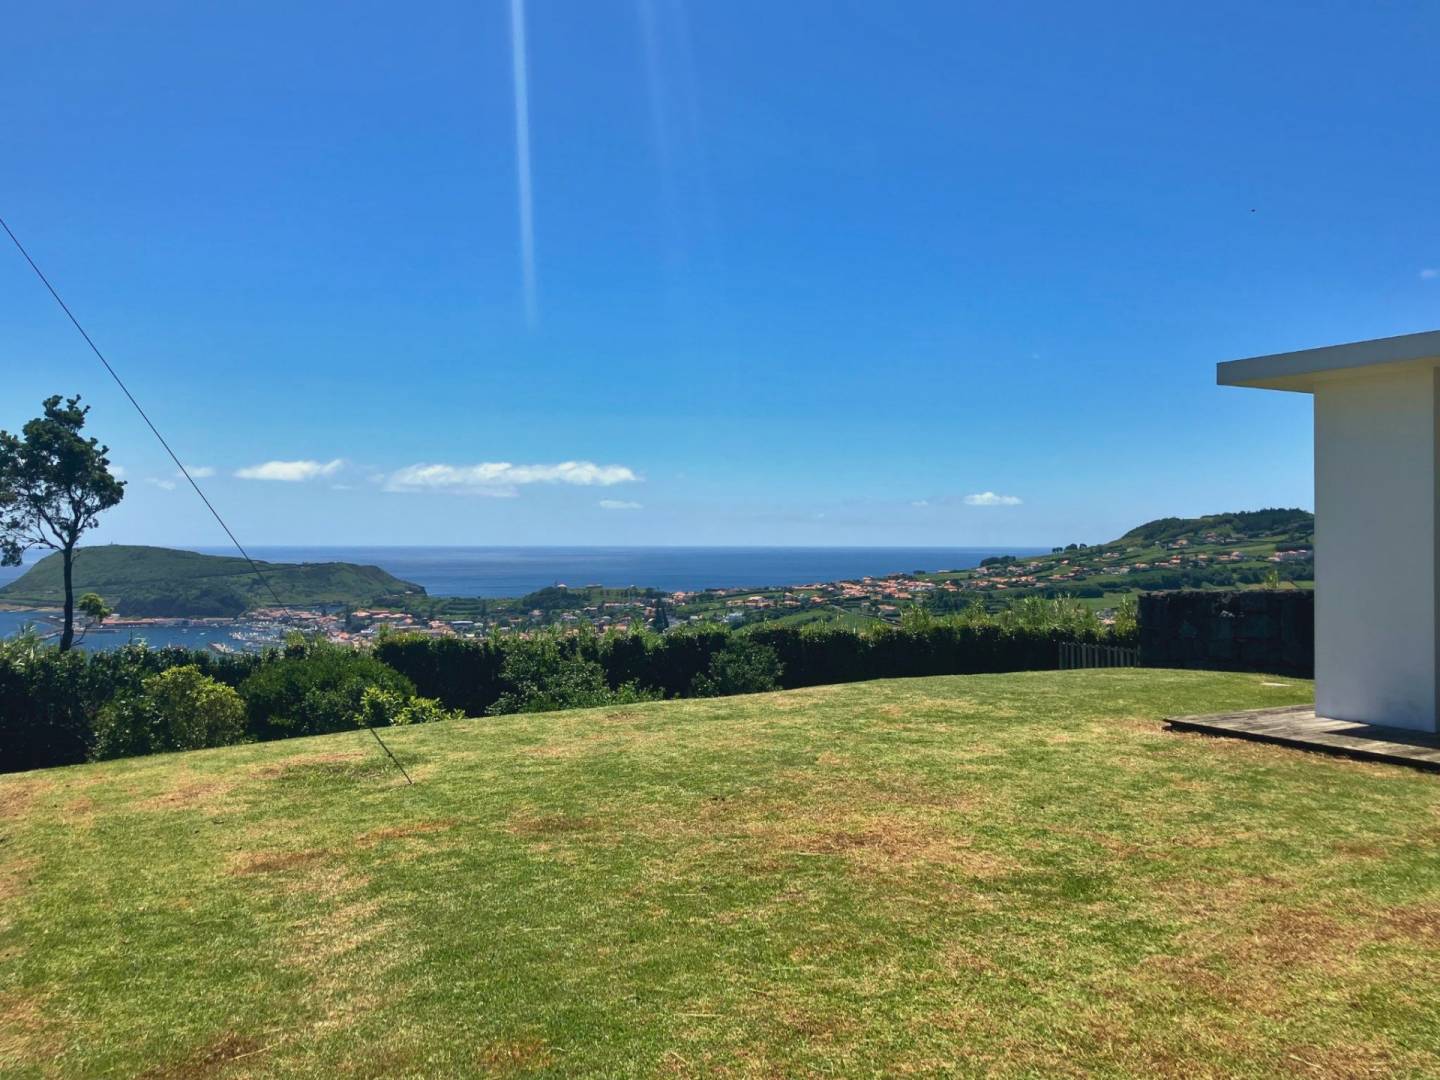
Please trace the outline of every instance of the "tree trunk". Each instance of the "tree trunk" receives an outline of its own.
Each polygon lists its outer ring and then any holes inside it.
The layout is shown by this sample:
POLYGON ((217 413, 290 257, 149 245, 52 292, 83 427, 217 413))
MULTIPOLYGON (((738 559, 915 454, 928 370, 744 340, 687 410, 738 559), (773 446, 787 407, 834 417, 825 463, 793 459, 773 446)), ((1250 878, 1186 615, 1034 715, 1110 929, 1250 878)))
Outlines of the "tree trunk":
POLYGON ((59 648, 61 652, 68 651, 72 647, 74 639, 74 601, 72 576, 73 548, 67 546, 63 551, 64 616, 63 630, 59 648))

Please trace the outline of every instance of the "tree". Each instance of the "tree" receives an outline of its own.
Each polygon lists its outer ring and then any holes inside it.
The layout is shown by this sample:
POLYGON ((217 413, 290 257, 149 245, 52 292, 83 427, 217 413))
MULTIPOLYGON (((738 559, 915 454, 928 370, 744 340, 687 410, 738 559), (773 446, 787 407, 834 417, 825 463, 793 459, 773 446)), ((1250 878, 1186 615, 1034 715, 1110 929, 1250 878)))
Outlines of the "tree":
POLYGON ((713 655, 707 672, 698 674, 693 681, 691 691, 694 696, 710 697, 763 692, 778 689, 783 670, 783 665, 774 649, 768 645, 737 635, 731 638, 724 648, 713 655))
POLYGON ((658 633, 664 633, 669 627, 670 623, 663 601, 657 601, 655 608, 655 613, 652 622, 652 629, 658 633))
POLYGON ((28 422, 19 436, 0 430, 0 565, 19 566, 24 551, 40 546, 60 552, 63 560, 64 624, 59 650, 68 651, 74 643, 74 619, 73 564, 77 545, 83 533, 97 525, 99 514, 122 501, 125 485, 109 472, 108 447, 80 434, 90 407, 81 407, 79 396, 63 399, 58 394, 43 401, 44 415, 28 422))
POLYGON ((83 639, 85 633, 104 622, 113 612, 99 595, 93 592, 86 592, 76 602, 76 607, 86 620, 78 640, 83 639))
POLYGON ((96 720, 96 744, 93 757, 103 759, 176 750, 184 750, 229 745, 240 741, 245 735, 245 706, 237 691, 201 672, 195 664, 172 668, 144 679, 139 693, 120 694, 100 710, 96 720))

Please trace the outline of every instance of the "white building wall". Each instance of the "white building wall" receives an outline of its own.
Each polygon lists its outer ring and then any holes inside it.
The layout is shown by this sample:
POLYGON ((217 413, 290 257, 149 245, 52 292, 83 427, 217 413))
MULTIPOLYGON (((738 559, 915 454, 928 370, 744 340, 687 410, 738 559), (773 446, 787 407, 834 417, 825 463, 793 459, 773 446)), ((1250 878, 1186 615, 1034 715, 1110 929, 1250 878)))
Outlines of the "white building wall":
POLYGON ((1315 388, 1316 711, 1321 716, 1429 731, 1437 731, 1437 491, 1437 407, 1440 403, 1440 371, 1423 369, 1395 374, 1361 376, 1321 382, 1315 388))

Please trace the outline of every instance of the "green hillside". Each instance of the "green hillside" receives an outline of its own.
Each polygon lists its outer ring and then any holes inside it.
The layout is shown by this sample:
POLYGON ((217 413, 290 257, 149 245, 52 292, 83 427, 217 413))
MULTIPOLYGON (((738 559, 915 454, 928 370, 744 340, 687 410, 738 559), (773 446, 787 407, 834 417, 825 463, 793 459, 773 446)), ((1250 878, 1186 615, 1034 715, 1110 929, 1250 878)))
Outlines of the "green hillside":
POLYGON ((1313 538, 1314 514, 1301 509, 1264 509, 1202 516, 1198 518, 1162 518, 1144 524, 1129 531, 1115 543, 1135 542, 1164 543, 1184 539, 1193 544, 1285 537, 1308 543, 1313 538))
POLYGON ((1043 554, 994 556, 971 568, 895 574, 877 578, 802 586, 717 590, 694 593, 670 608, 672 619, 722 619, 743 625, 841 620, 862 625, 878 620, 897 622, 906 608, 918 604, 939 615, 967 610, 977 604, 996 611, 1028 598, 1071 598, 1103 612, 1144 591, 1190 588, 1242 589, 1263 587, 1312 588, 1314 575, 1313 548, 1314 515, 1302 509, 1263 509, 1184 518, 1160 518, 1135 527, 1117 539, 1101 544, 1070 543, 1043 554), (739 593, 757 601, 736 606, 739 593))
MULTIPOLYGON (((252 608, 273 605, 276 600, 244 559, 148 546, 109 545, 79 549, 74 565, 76 593, 98 592, 119 614, 133 616, 236 616, 252 608)), ((305 606, 336 604, 363 606, 410 600, 424 595, 424 587, 399 579, 377 567, 338 562, 290 564, 256 562, 284 603, 305 606)), ((15 606, 50 607, 63 603, 62 564, 59 553, 44 558, 17 580, 0 589, 0 603, 15 606)))
POLYGON ((939 610, 960 609, 977 597, 989 603, 1008 603, 1027 596, 1070 596, 1107 605, 1140 591, 1186 588, 1243 588, 1288 583, 1294 587, 1312 587, 1314 514, 1301 509, 1267 509, 1184 518, 1161 518, 1136 527, 1114 541, 1098 545, 1069 544, 1037 557, 995 557, 970 570, 921 576, 952 588, 929 597, 930 607, 939 610))

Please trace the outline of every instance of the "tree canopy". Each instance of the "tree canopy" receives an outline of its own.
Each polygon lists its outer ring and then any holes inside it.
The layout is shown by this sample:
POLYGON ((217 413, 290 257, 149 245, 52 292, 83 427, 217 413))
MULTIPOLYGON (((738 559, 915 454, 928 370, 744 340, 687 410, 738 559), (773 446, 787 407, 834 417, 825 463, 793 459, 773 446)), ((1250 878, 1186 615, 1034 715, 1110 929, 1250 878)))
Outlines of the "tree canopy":
POLYGON ((81 405, 79 396, 64 399, 58 394, 44 400, 43 415, 28 422, 19 436, 0 429, 0 565, 19 565, 25 550, 41 546, 62 552, 64 563, 64 627, 60 647, 67 650, 74 641, 74 600, 71 569, 75 547, 84 533, 98 524, 98 515, 122 501, 125 484, 111 474, 107 447, 81 434, 90 407, 81 405))

